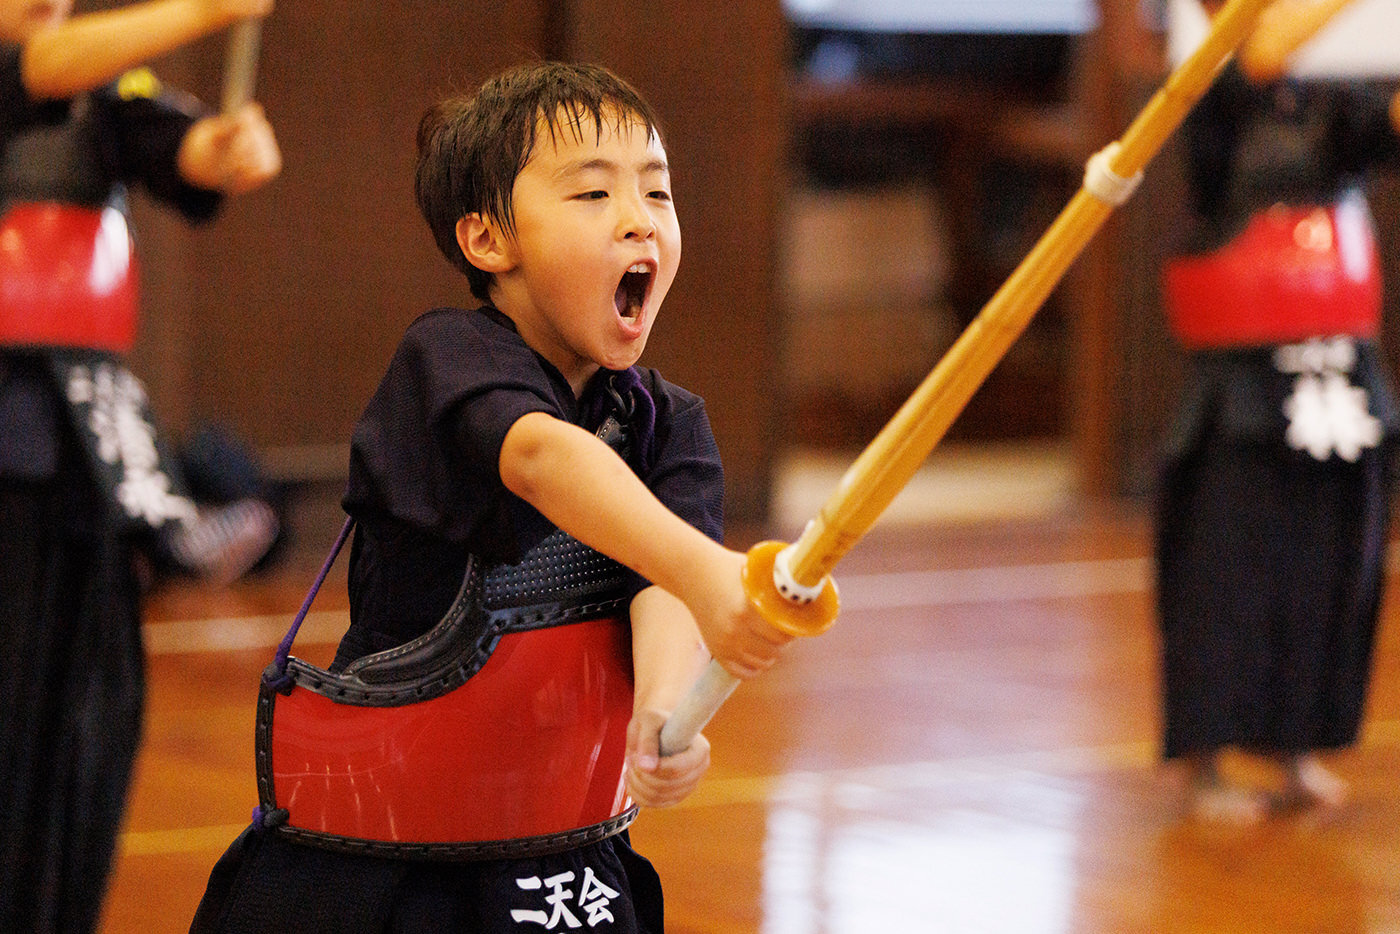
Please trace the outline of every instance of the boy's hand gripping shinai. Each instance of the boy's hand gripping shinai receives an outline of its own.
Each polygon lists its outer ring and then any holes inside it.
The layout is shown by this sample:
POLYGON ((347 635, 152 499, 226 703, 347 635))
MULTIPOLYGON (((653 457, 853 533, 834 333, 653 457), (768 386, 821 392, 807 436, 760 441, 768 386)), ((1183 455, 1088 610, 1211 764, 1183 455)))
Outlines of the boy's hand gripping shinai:
MULTIPOLYGON (((1211 84, 1219 70, 1247 37, 1271 0, 1230 0, 1213 20, 1209 33, 1193 54, 1174 71, 1122 137, 1089 160, 1083 186, 1037 244, 911 396, 854 463, 796 543, 763 542, 749 551, 743 582, 751 601, 774 627, 789 635, 816 635, 828 629, 837 616, 839 600, 829 572, 870 527, 913 475, 981 384, 1017 338, 1110 213, 1130 197, 1146 165, 1211 84)), ((737 686, 739 681, 714 662, 675 710, 660 734, 663 756, 685 749, 737 686)))

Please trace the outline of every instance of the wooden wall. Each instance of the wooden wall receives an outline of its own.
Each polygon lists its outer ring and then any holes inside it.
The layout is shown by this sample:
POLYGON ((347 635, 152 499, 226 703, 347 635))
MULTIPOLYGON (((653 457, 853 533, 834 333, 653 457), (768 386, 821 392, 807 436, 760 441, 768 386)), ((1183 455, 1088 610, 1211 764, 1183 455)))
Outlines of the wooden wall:
MULTIPOLYGON (((729 5, 693 0, 641 7, 616 0, 498 0, 470 4, 433 0, 397 4, 319 0, 284 0, 266 25, 258 89, 285 149, 285 175, 263 191, 232 201, 217 221, 193 231, 138 198, 136 220, 144 271, 146 322, 134 365, 150 384, 158 413, 177 431, 207 419, 226 423, 254 443, 281 475, 334 478, 343 474, 349 432, 406 323, 430 306, 471 302, 465 281, 438 255, 412 201, 413 136, 420 113, 444 92, 473 88, 487 73, 526 57, 546 55, 601 62, 633 81, 656 105, 666 126, 686 253, 645 360, 706 397, 727 467, 730 517, 750 523, 766 516, 773 461, 793 433, 780 419, 776 373, 784 324, 775 279, 778 220, 787 186, 788 136, 793 111, 785 68, 786 40, 780 0, 729 5)), ((1177 391, 1181 359, 1165 332, 1154 284, 1180 193, 1170 144, 1152 166, 1143 190, 1102 232, 1069 277, 1074 291, 1064 379, 1073 407, 1070 429, 1086 492, 1142 494, 1151 488, 1157 449, 1177 391)), ((1118 135, 1165 75, 1158 38, 1143 27, 1136 0, 1101 0, 1104 27, 1086 62, 1082 143, 1094 147, 1118 135)), ((224 47, 223 36, 210 38, 156 65, 167 80, 217 100, 224 47)), ((1387 231, 1399 211, 1393 178, 1381 185, 1375 207, 1387 231)), ((1394 283, 1399 245, 1387 238, 1387 283, 1394 283)), ((111 0, 89 0, 86 7, 117 5, 111 0)))

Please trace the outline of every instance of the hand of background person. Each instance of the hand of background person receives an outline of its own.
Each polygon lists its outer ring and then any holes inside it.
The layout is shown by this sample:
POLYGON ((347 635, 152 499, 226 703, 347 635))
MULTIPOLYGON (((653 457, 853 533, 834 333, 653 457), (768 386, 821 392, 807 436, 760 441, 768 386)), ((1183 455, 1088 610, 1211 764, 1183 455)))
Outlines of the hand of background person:
POLYGON ((1260 14, 1253 32, 1238 53, 1241 68, 1250 80, 1262 84, 1277 80, 1286 72, 1296 54, 1342 10, 1354 0, 1277 0, 1260 14))
POLYGON ((230 194, 246 193, 264 185, 280 173, 282 163, 280 150, 274 134, 259 103, 249 103, 233 113, 213 115, 197 120, 187 132, 179 150, 178 163, 181 175, 189 184, 230 194))

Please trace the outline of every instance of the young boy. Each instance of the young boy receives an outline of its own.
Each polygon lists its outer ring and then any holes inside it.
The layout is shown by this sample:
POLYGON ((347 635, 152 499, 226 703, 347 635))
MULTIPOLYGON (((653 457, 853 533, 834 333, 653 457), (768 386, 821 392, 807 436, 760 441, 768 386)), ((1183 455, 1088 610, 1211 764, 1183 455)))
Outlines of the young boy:
MULTIPOLYGON (((412 324, 354 433, 346 508, 358 525, 349 575, 353 619, 332 667, 352 690, 370 690, 351 675, 431 646, 456 614, 494 612, 489 581, 566 535, 632 569, 623 618, 635 684, 626 736, 626 791, 641 805, 666 806, 687 796, 708 766, 708 744, 700 736, 689 749, 663 760, 658 753, 660 727, 706 663, 706 645, 733 675, 747 678, 771 666, 788 640, 759 618, 741 590, 743 556, 720 545, 722 472, 701 399, 636 366, 677 269, 681 245, 665 150, 649 105, 630 87, 601 68, 538 62, 503 73, 471 97, 447 101, 425 117, 419 130, 418 202, 443 254, 466 275, 481 308, 433 310, 412 324), (630 439, 623 458, 597 431, 620 419, 630 439), (477 562, 485 568, 485 597, 472 598, 477 562)), ((216 866, 192 930, 510 931, 588 925, 597 931, 662 931, 660 888, 653 869, 627 845, 625 815, 612 834, 580 846, 473 860, 383 858, 304 845, 309 835, 279 833, 268 819, 255 821, 216 866)), ((518 774, 501 800, 471 797, 445 809, 513 812, 538 775, 518 774)), ((571 627, 556 624, 589 599, 544 585, 552 628, 513 633, 534 640, 571 627)), ((507 710, 543 704, 554 671, 539 670, 507 710)), ((462 688, 487 692, 498 656, 522 651, 516 643, 496 653, 462 688)), ((281 790, 279 819, 297 823, 305 804, 281 790)))
MULTIPOLYGON (((229 115, 204 114, 190 101, 165 91, 141 63, 245 17, 266 15, 272 0, 159 0, 70 19, 69 0, 0 0, 0 350, 0 678, 0 931, 86 932, 96 924, 140 732, 143 684, 139 581, 133 565, 138 542, 169 526, 199 531, 198 541, 177 534, 169 549, 199 562, 205 531, 227 542, 219 527, 200 523, 192 501, 171 494, 138 381, 122 365, 122 354, 134 331, 136 276, 124 209, 126 185, 137 184, 193 221, 211 217, 224 194, 254 189, 278 174, 281 159, 271 130, 256 104, 229 115)), ((259 534, 264 549, 271 538, 242 523, 256 513, 220 514, 259 534)))

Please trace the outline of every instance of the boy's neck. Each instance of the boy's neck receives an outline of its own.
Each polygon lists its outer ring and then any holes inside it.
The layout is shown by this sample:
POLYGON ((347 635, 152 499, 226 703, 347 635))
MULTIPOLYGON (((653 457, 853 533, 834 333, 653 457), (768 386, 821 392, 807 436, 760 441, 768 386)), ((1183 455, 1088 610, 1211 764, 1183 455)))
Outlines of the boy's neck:
POLYGON ((531 332, 531 322, 523 316, 513 315, 508 302, 502 302, 502 293, 494 288, 491 292, 491 306, 502 315, 511 321, 517 333, 530 349, 549 362, 556 369, 569 385, 575 399, 581 398, 588 383, 601 367, 595 363, 567 367, 563 365, 542 347, 543 341, 534 338, 531 332))

